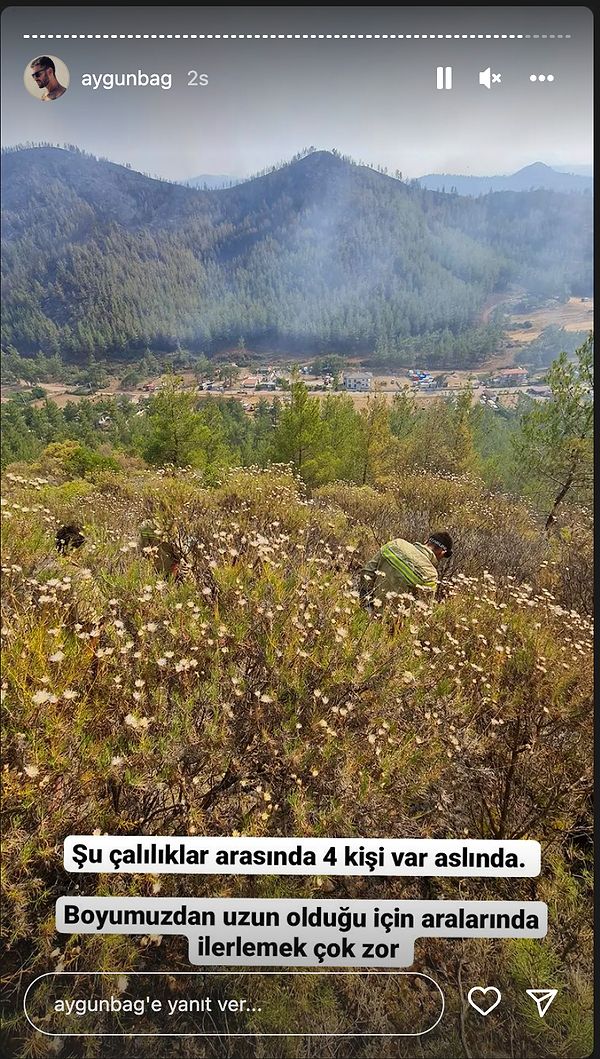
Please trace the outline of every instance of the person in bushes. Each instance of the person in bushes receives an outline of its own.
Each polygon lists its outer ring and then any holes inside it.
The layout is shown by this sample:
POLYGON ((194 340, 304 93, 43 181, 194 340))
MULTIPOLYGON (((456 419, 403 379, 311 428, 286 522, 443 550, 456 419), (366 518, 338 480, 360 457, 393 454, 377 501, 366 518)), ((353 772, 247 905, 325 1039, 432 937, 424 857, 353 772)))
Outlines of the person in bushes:
POLYGON ((400 594, 410 593, 414 595, 427 594, 434 594, 438 584, 438 563, 443 558, 448 559, 452 557, 453 542, 448 532, 440 531, 430 535, 424 543, 411 543, 401 538, 391 540, 382 546, 374 557, 360 571, 359 592, 361 603, 370 609, 381 604, 389 593, 400 594))
MULTIPOLYGON (((55 534, 55 548, 60 556, 69 559, 74 558, 74 554, 82 547, 86 539, 83 530, 79 525, 72 523, 59 526, 55 534)), ((32 577, 56 568, 57 560, 53 554, 48 554, 39 561, 32 572, 32 577)))
POLYGON ((75 524, 68 524, 60 527, 55 535, 56 550, 62 555, 67 555, 70 551, 78 549, 85 543, 85 537, 81 527, 75 524))
POLYGON ((155 524, 151 521, 145 521, 139 528, 139 543, 142 550, 151 560, 157 572, 163 577, 179 581, 182 577, 181 570, 181 561, 182 557, 177 547, 163 537, 155 524))
POLYGON ((85 565, 86 557, 81 561, 82 549, 87 540, 82 527, 76 523, 69 523, 59 526, 54 536, 55 548, 58 555, 48 554, 41 559, 31 571, 28 583, 36 588, 41 589, 46 586, 54 592, 60 580, 65 587, 60 592, 60 601, 62 609, 62 618, 65 628, 73 629, 77 632, 101 627, 106 610, 106 601, 93 572, 85 565))

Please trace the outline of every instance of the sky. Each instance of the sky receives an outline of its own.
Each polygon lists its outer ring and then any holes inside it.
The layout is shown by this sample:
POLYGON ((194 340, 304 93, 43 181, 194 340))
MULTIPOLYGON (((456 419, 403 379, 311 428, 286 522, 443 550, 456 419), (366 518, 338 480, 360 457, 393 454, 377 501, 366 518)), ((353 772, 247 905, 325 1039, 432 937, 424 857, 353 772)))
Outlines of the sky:
POLYGON ((488 175, 511 172, 538 160, 565 168, 592 163, 592 14, 584 7, 411 8, 345 7, 37 7, 24 5, 5 9, 2 18, 2 122, 4 146, 31 141, 69 142, 102 157, 169 179, 184 180, 211 173, 242 177, 287 159, 305 147, 336 148, 354 159, 400 171, 405 178, 436 172, 488 175), (47 53, 66 62, 71 80, 66 94, 52 103, 41 103, 24 89, 24 72, 33 58, 47 53), (171 75, 172 88, 150 87, 84 88, 84 74, 137 73, 171 75), (95 34, 219 34, 216 39, 95 39, 95 34), (436 67, 452 67, 452 89, 436 89, 436 67), (287 39, 287 34, 339 34, 338 39, 287 39), (478 82, 481 70, 501 76, 488 88, 478 82), (192 84, 191 70, 207 76, 208 85, 192 84), (553 81, 531 81, 533 75, 552 75, 553 81), (283 38, 263 39, 262 34, 284 34, 283 38))

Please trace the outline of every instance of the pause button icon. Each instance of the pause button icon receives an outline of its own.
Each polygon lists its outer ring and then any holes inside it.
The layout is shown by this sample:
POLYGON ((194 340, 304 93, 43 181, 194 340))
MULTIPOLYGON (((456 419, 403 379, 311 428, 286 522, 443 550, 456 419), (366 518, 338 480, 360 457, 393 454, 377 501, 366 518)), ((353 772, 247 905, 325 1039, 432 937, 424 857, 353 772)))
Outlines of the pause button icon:
POLYGON ((449 90, 452 88, 452 66, 443 67, 439 65, 436 69, 436 86, 439 91, 444 89, 449 90))

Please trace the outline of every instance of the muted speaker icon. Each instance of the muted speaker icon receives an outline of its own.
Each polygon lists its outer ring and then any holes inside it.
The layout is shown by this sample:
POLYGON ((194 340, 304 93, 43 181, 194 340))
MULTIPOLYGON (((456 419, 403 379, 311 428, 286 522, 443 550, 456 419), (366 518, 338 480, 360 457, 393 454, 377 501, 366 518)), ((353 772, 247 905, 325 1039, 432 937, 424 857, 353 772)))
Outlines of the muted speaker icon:
POLYGON ((484 86, 488 89, 490 89, 492 84, 501 84, 501 74, 499 73, 492 72, 490 66, 485 70, 479 72, 479 84, 484 86))

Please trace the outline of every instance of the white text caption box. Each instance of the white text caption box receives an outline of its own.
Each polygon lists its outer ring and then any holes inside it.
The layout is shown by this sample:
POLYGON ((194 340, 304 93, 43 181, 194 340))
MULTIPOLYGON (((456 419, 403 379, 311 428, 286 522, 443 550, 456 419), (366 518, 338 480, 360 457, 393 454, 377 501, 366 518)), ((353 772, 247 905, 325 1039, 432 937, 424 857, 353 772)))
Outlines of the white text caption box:
POLYGON ((183 935, 188 938, 190 963, 199 965, 262 966, 408 966, 414 961, 414 941, 421 937, 462 938, 540 938, 547 934, 547 906, 541 902, 495 901, 347 901, 324 900, 262 899, 94 898, 62 897, 56 904, 56 930, 63 933, 183 935))
POLYGON ((498 877, 536 877, 541 871, 541 848, 537 841, 364 839, 342 838, 171 837, 71 835, 65 840, 64 867, 69 872, 92 872, 204 874, 344 875, 498 877))

